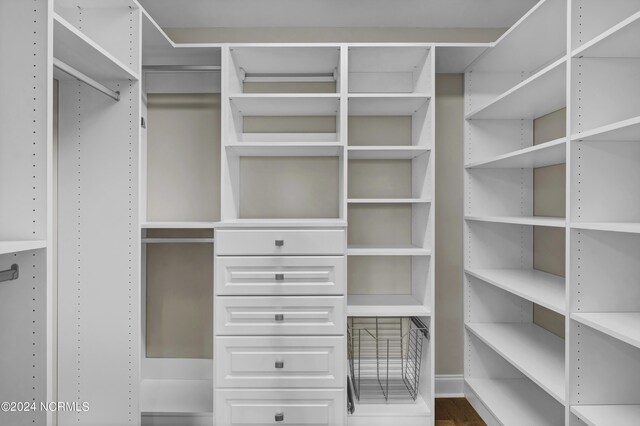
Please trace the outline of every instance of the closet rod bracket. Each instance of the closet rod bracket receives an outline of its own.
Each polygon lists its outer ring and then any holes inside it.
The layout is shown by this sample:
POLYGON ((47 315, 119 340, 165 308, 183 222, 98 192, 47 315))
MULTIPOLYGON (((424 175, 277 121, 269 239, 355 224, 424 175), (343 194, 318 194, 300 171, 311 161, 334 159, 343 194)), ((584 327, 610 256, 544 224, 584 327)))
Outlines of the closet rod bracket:
POLYGON ((19 266, 16 264, 12 264, 9 270, 0 271, 0 282, 2 282, 14 280, 18 279, 19 275, 19 266))

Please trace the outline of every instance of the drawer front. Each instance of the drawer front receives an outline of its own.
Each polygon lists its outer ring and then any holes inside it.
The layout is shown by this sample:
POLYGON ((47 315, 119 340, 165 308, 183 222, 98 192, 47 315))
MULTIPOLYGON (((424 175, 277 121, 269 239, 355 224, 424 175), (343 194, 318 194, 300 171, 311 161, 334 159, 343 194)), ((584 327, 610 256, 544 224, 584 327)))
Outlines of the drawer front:
POLYGON ((218 295, 344 295, 345 267, 345 256, 303 257, 216 257, 216 287, 218 295))
POLYGON ((345 251, 345 230, 218 230, 216 234, 216 250, 218 255, 343 255, 345 251))
POLYGON ((282 389, 248 390, 243 389, 239 390, 216 390, 216 425, 253 425, 284 424, 288 425, 341 426, 345 425, 346 409, 345 394, 343 390, 317 390, 295 389, 286 390, 282 389))
POLYGON ((346 357, 344 337, 323 336, 305 337, 217 337, 215 343, 216 375, 218 387, 286 388, 342 388, 345 384, 345 363, 346 357))
POLYGON ((345 331, 344 306, 344 296, 328 296, 306 297, 301 296, 267 297, 243 296, 244 297, 222 296, 216 298, 215 313, 216 317, 215 326, 217 335, 343 335, 345 331))

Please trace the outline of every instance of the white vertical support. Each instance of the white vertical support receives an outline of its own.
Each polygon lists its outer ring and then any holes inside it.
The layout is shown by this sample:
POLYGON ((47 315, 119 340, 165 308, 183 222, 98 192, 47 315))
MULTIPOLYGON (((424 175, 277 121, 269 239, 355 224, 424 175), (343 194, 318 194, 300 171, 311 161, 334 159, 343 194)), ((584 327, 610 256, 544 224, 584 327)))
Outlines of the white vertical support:
POLYGON ((343 146, 343 148, 339 170, 341 174, 341 186, 339 192, 340 199, 339 204, 339 217, 345 220, 347 219, 348 211, 347 201, 348 197, 348 103, 348 71, 348 45, 340 45, 339 78, 340 101, 338 123, 339 128, 337 130, 339 137, 339 141, 343 146))
POLYGON ((566 76, 566 133, 567 138, 566 147, 566 159, 565 176, 566 200, 565 215, 566 219, 565 240, 565 304, 566 308, 565 319, 565 424, 571 424, 571 383, 572 353, 571 349, 572 335, 572 322, 570 318, 572 307, 571 301, 572 287, 571 246, 572 242, 571 231, 571 202, 572 158, 573 144, 571 140, 572 131, 572 101, 573 97, 572 70, 573 62, 570 55, 573 39, 572 32, 574 15, 573 14, 573 0, 567 0, 567 35, 566 39, 568 56, 567 55, 566 76))

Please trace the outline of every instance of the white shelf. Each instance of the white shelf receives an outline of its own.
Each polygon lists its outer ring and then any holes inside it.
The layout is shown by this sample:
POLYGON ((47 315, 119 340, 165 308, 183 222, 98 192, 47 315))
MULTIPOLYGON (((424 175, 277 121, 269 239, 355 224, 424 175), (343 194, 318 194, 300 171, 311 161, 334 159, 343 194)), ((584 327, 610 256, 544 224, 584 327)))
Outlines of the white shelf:
POLYGON ((432 311, 410 295, 347 295, 347 316, 430 316, 432 311))
POLYGON ((504 93, 488 104, 468 114, 465 119, 535 119, 566 106, 566 58, 562 58, 532 76, 504 93))
POLYGON ((39 249, 46 248, 47 243, 43 240, 38 240, 34 241, 0 241, 0 255, 20 252, 39 249))
POLYGON ((479 57, 490 48, 493 46, 493 43, 438 43, 435 47, 435 61, 436 73, 464 73, 467 68, 479 57))
POLYGON ((566 51, 566 2, 562 0, 544 0, 539 2, 532 8, 494 43, 494 47, 488 50, 473 63, 470 69, 477 72, 530 72, 559 57, 566 51))
POLYGON ((476 396, 502 425, 558 425, 563 424, 564 416, 564 408, 551 399, 534 384, 526 379, 485 379, 467 378, 466 382, 476 396))
POLYGON ((348 146, 348 155, 349 159, 357 160, 366 159, 411 159, 429 152, 431 148, 415 146, 348 146))
POLYGON ((571 222, 571 228, 576 229, 593 230, 613 232, 632 233, 640 233, 640 223, 606 222, 571 222))
POLYGON ((429 52, 430 47, 426 45, 420 46, 407 46, 372 45, 368 46, 349 46, 349 73, 382 73, 415 72, 416 68, 420 68, 425 61, 429 52))
POLYGON ((141 228, 146 229, 212 229, 216 227, 217 222, 188 222, 190 221, 183 222, 179 222, 166 221, 162 222, 146 222, 142 223, 141 228))
POLYGON ((140 392, 140 410, 143 415, 156 414, 162 414, 213 413, 213 380, 174 380, 166 379, 158 380, 146 379, 141 381, 140 392))
POLYGON ((564 403, 565 393, 564 352, 564 340, 536 325, 531 323, 467 323, 466 328, 513 365, 560 403, 564 403))
POLYGON ((333 73, 335 69, 339 68, 340 46, 323 47, 295 46, 234 46, 230 48, 235 67, 244 69, 249 74, 318 74, 333 73))
POLYGON ((403 116, 412 115, 430 101, 431 96, 427 94, 412 93, 404 94, 390 94, 380 93, 368 94, 349 94, 348 115, 353 116, 403 116))
POLYGON ((566 163, 566 137, 548 142, 498 156, 483 161, 467 164, 466 169, 479 168, 500 168, 504 169, 515 168, 536 168, 566 163))
POLYGON ((570 315, 572 319, 633 346, 640 348, 640 312, 620 312, 616 313, 610 312, 604 313, 575 313, 570 315))
MULTIPOLYGON (((116 58, 60 16, 54 12, 54 57, 79 71, 96 80, 139 80, 139 75, 129 67, 116 58)), ((59 78, 73 78, 64 75, 59 78)))
POLYGON ((573 135, 571 140, 582 141, 640 141, 640 116, 600 127, 573 135))
MULTIPOLYGON (((407 417, 430 417, 432 414, 430 408, 421 395, 418 395, 414 403, 401 403, 385 404, 377 403, 363 404, 356 400, 355 403, 356 404, 354 413, 348 415, 348 424, 351 425, 353 420, 354 424, 366 426, 371 425, 371 421, 379 420, 387 417, 389 421, 398 422, 398 418, 407 417), (360 418, 367 418, 366 422, 359 423, 360 418)), ((376 424, 383 424, 381 423, 373 423, 376 424)))
POLYGON ((429 256, 432 252, 428 249, 427 249, 409 245, 387 246, 375 246, 349 245, 346 253, 351 256, 429 256))
POLYGON ((241 142, 232 144, 226 145, 227 149, 232 153, 239 156, 338 156, 342 153, 344 145, 340 143, 329 143, 325 142, 311 143, 306 142, 298 143, 289 142, 271 143, 253 143, 241 142))
POLYGON ((640 405, 577 405, 571 407, 571 412, 579 418, 589 426, 601 426, 605 425, 628 426, 636 426, 640 417, 640 405))
POLYGON ((231 103, 245 116, 305 116, 310 115, 329 116, 338 114, 340 99, 340 95, 336 94, 326 94, 320 93, 318 94, 236 94, 230 96, 231 103))
POLYGON ((472 221, 488 222, 495 223, 511 224, 552 227, 566 227, 566 221, 564 218, 533 216, 524 217, 510 216, 465 216, 465 220, 472 221))
POLYGON ((300 227, 315 228, 324 228, 347 227, 347 222, 342 219, 328 219, 243 219, 227 220, 216 223, 216 228, 242 228, 247 227, 252 228, 259 227, 266 228, 275 227, 296 228, 300 227))
POLYGON ((597 36, 572 52, 572 57, 615 58, 640 58, 640 43, 637 42, 640 38, 640 12, 637 12, 623 21, 597 36))
POLYGON ((382 198, 349 198, 347 203, 354 204, 419 204, 430 203, 433 201, 431 199, 409 198, 390 198, 386 199, 382 198))
POLYGON ((561 314, 565 314, 565 282, 564 278, 537 270, 529 269, 482 269, 473 268, 465 270, 468 274, 511 293, 561 314))
POLYGON ((214 238, 144 238, 140 241, 144 244, 167 244, 190 243, 199 243, 214 244, 214 238))

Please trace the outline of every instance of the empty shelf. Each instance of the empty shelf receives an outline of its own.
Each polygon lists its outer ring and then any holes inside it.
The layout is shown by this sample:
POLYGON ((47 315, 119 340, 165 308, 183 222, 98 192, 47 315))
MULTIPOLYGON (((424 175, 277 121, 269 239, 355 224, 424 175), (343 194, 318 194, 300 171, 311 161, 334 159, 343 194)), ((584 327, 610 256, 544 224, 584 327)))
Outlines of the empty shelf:
POLYGON ((571 140, 584 141, 640 141, 640 116, 600 127, 573 135, 571 140))
POLYGON ((348 146, 348 153, 349 159, 359 160, 360 159, 410 159, 426 153, 430 151, 431 148, 414 146, 348 146))
POLYGON ((432 311, 410 295, 347 295, 347 316, 430 316, 432 311))
POLYGON ((339 110, 340 96, 336 94, 239 94, 230 96, 231 103, 239 110, 242 115, 249 116, 298 116, 317 115, 324 116, 337 115, 339 110))
POLYGON ((640 312, 623 312, 621 313, 576 313, 571 315, 572 319, 633 346, 640 348, 640 312))
POLYGON ((348 114, 351 116, 401 116, 412 115, 429 102, 431 97, 426 94, 349 94, 348 114))
POLYGON ((226 146, 229 151, 239 156, 339 156, 343 149, 343 144, 339 143, 328 143, 324 142, 314 143, 294 143, 290 142, 274 143, 249 143, 243 142, 227 145, 226 146))
POLYGON ((640 233, 640 223, 635 222, 631 223, 625 222, 585 222, 575 223, 575 222, 570 225, 574 229, 594 230, 603 231, 615 232, 632 233, 640 233))
POLYGON ((142 414, 167 414, 190 413, 213 413, 213 380, 174 380, 164 379, 160 380, 146 379, 141 381, 140 394, 140 410, 142 414))
POLYGON ((138 80, 139 76, 128 66, 124 64, 60 16, 54 13, 54 57, 79 71, 96 80, 138 80))
POLYGON ((47 243, 43 240, 37 240, 35 241, 0 241, 0 255, 5 254, 15 253, 25 251, 46 248, 47 243))
POLYGON ((532 269, 482 269, 473 268, 465 270, 468 274, 511 293, 561 314, 565 314, 565 282, 564 278, 544 272, 532 269))
POLYGON ((216 226, 216 222, 210 222, 182 221, 161 221, 157 222, 146 222, 142 223, 141 227, 145 229, 212 229, 216 226))
POLYGON ((408 245, 380 246, 350 245, 347 250, 347 254, 353 256, 424 256, 428 256, 432 253, 429 249, 421 248, 416 246, 408 245))
POLYGON ((485 406, 502 425, 560 425, 564 423, 564 407, 557 403, 543 392, 534 384, 526 379, 485 379, 467 378, 466 383, 485 406))
POLYGON ((640 12, 638 12, 604 32, 594 38, 573 51, 572 57, 617 58, 640 58, 640 45, 638 41, 640 38, 640 12))
POLYGON ((347 203, 358 204, 411 204, 430 203, 433 201, 431 199, 409 198, 349 198, 347 203))
POLYGON ((564 404, 565 392, 564 357, 564 340, 536 325, 531 323, 468 323, 465 327, 558 401, 564 404))
POLYGON ((504 93, 488 104, 468 114, 465 119, 535 119, 566 106, 566 58, 562 58, 532 76, 504 93))
POLYGON ((636 426, 640 417, 640 405, 577 405, 571 407, 571 412, 583 421, 590 426, 614 425, 619 426, 636 426))
POLYGON ((536 168, 565 163, 566 161, 566 138, 563 138, 541 144, 498 156, 482 161, 468 164, 465 167, 469 169, 474 168, 536 168))
POLYGON ((526 217, 508 216, 465 216, 465 220, 509 224, 530 225, 535 226, 558 227, 565 227, 566 221, 564 218, 533 216, 526 217))
POLYGON ((289 228, 304 227, 309 227, 313 228, 318 227, 322 228, 327 227, 347 227, 347 222, 342 219, 332 219, 329 218, 325 219, 242 219, 226 220, 215 224, 217 228, 270 227, 285 227, 289 228))

